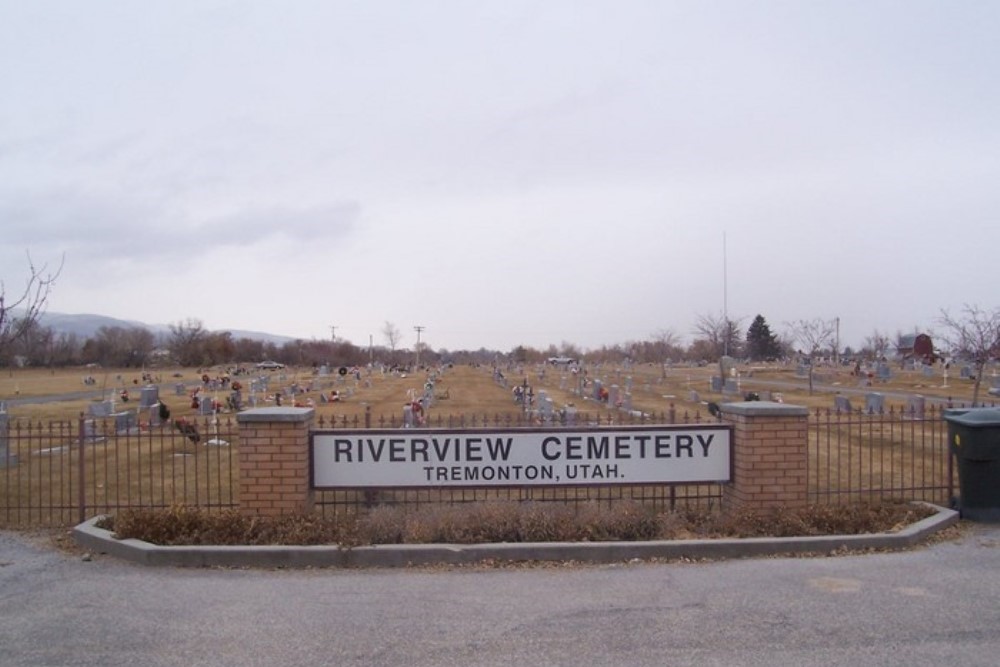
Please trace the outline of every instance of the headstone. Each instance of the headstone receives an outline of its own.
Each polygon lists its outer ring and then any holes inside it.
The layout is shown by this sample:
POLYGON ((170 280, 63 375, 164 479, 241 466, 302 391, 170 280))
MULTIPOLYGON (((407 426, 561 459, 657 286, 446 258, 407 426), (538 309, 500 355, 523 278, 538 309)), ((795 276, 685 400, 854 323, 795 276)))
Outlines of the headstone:
POLYGON ((886 363, 880 363, 877 368, 876 374, 878 379, 884 381, 890 380, 892 376, 890 366, 886 363))
POLYGON ((935 373, 933 367, 929 365, 922 365, 922 373, 923 377, 928 377, 926 378, 934 377, 935 373))
POLYGON ((609 390, 608 395, 608 405, 613 407, 618 406, 620 398, 620 390, 618 385, 612 385, 609 390))
POLYGON ((159 400, 158 395, 158 387, 154 385, 147 385, 149 386, 142 387, 140 391, 140 408, 143 409, 151 407, 157 404, 159 400))
POLYGON ((740 392, 738 380, 732 378, 727 378, 723 387, 723 393, 730 394, 735 394, 740 392))
POLYGON ((547 422, 552 420, 554 409, 553 401, 544 391, 540 391, 538 398, 538 412, 539 416, 542 420, 547 422))
POLYGON ((577 409, 573 406, 566 406, 563 411, 563 421, 566 426, 575 426, 577 421, 577 409))
POLYGON ((593 391, 592 396, 595 400, 600 401, 603 387, 601 380, 595 380, 593 384, 593 391))
POLYGON ((884 397, 882 393, 871 392, 865 395, 866 402, 865 411, 871 414, 882 413, 884 410, 884 397))
POLYGON ((971 366, 963 366, 960 371, 960 379, 971 379, 973 374, 971 366))
POLYGON ((406 404, 403 408, 403 428, 414 428, 415 422, 413 412, 410 404, 406 404))
POLYGON ((689 392, 689 400, 690 402, 699 403, 700 401, 700 396, 698 392, 693 390, 689 392))
POLYGON ((925 416, 925 398, 922 396, 913 396, 908 399, 907 408, 907 415, 915 419, 923 419, 925 416))
POLYGON ((710 390, 714 393, 721 393, 723 385, 722 379, 718 376, 712 376, 710 382, 710 390))
POLYGON ((837 413, 852 413, 853 411, 852 406, 850 400, 845 396, 835 396, 835 409, 837 413))
POLYGON ((102 401, 89 404, 89 415, 96 418, 107 417, 111 415, 113 410, 113 404, 109 401, 102 401))
POLYGON ((629 392, 625 392, 622 401, 622 409, 628 412, 632 412, 632 394, 629 392))
POLYGON ((135 412, 129 411, 115 413, 111 415, 115 421, 115 433, 120 434, 127 433, 136 426, 137 416, 135 412))
POLYGON ((210 415, 214 413, 214 403, 213 399, 207 396, 202 396, 199 402, 198 413, 203 416, 210 415))
POLYGON ((329 376, 330 374, 330 370, 329 366, 325 365, 321 365, 323 366, 320 366, 318 372, 319 376, 329 376))
POLYGON ((801 364, 796 367, 796 377, 803 378, 808 377, 809 371, 809 367, 805 365, 801 364))
POLYGON ((9 451, 9 414, 4 410, 0 412, 0 469, 10 467, 14 467, 18 465, 18 456, 9 451))
POLYGON ((627 392, 631 392, 632 390, 633 384, 633 380, 632 376, 627 376, 625 380, 625 385, 624 383, 625 391, 627 392))
POLYGON ((175 383, 174 388, 176 396, 182 396, 186 395, 186 388, 184 383, 175 383))

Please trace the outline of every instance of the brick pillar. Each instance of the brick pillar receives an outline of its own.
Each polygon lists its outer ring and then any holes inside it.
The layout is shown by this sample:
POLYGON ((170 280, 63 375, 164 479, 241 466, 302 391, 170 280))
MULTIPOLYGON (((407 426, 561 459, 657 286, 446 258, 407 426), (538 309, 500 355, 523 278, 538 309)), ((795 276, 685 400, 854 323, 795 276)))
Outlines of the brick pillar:
POLYGON ((315 412, 313 408, 268 407, 247 410, 237 414, 240 439, 238 459, 239 463, 239 500, 241 514, 274 515, 310 512, 313 500, 310 484, 309 437, 315 412))
POLYGON ((807 504, 807 430, 808 408, 771 402, 750 401, 720 404, 723 419, 734 425, 732 464, 732 481, 723 489, 723 507, 726 512, 742 509, 760 509, 774 507, 801 507, 807 504))

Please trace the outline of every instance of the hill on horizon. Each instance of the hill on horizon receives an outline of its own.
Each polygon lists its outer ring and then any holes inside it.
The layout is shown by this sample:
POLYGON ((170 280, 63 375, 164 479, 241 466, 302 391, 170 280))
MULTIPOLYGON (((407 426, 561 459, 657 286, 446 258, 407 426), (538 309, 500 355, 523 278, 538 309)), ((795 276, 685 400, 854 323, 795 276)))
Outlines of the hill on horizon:
MULTIPOLYGON (((101 327, 143 328, 148 330, 157 336, 170 334, 170 325, 162 324, 151 324, 138 321, 126 320, 95 314, 74 314, 45 312, 39 318, 39 325, 52 329, 57 334, 74 334, 81 338, 89 338, 95 336, 101 327)), ((279 345, 295 340, 294 337, 285 336, 263 332, 223 329, 235 339, 247 338, 252 340, 279 345)))

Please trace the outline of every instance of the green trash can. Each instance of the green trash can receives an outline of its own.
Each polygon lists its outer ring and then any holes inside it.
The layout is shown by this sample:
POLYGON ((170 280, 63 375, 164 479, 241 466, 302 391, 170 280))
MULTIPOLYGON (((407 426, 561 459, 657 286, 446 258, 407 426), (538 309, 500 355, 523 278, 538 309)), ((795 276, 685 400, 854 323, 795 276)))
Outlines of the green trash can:
POLYGON ((1000 521, 1000 408, 974 408, 967 410, 946 411, 944 418, 948 424, 949 450, 957 458, 960 492, 959 510, 963 518, 979 521, 1000 521))

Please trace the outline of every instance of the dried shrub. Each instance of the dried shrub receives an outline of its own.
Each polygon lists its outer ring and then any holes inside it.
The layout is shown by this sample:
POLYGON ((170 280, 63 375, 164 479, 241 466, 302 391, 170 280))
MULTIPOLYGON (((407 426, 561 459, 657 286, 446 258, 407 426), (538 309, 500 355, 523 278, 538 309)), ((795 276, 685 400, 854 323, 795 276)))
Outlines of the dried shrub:
POLYGON ((583 541, 629 541, 702 537, 775 537, 871 533, 897 530, 934 512, 929 507, 892 502, 845 505, 814 505, 798 509, 777 508, 719 514, 686 509, 663 513, 637 503, 621 503, 608 506, 591 502, 577 507, 555 503, 523 502, 494 502, 452 506, 434 505, 411 509, 388 506, 377 507, 361 516, 347 515, 326 518, 317 514, 247 517, 233 510, 210 512, 194 507, 178 506, 165 509, 127 509, 99 524, 122 538, 134 538, 161 545, 262 545, 289 544, 302 545, 337 544, 346 547, 369 544, 416 543, 457 543, 583 541))

